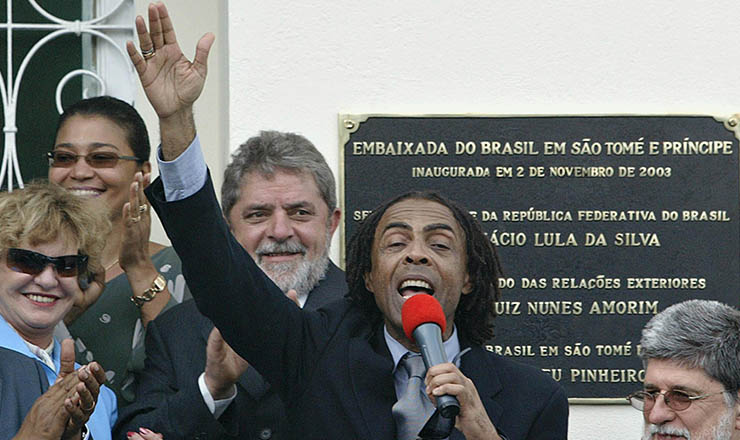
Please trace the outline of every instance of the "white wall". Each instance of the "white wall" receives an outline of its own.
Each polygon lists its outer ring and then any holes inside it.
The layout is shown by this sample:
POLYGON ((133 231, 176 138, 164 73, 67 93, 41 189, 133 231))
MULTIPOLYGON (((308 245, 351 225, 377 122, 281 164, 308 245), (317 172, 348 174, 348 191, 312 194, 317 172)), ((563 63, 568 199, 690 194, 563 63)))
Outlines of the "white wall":
MULTIPOLYGON (((169 5, 187 54, 191 54, 197 37, 207 30, 214 30, 221 55, 211 59, 211 71, 206 92, 217 96, 200 103, 197 119, 203 138, 208 130, 218 131, 208 141, 209 161, 216 177, 222 172, 227 148, 233 148, 260 129, 290 130, 304 134, 323 152, 334 172, 338 171, 337 113, 464 113, 503 114, 702 113, 725 116, 738 112, 740 103, 738 42, 740 1, 693 2, 624 0, 620 2, 570 1, 500 1, 434 2, 420 1, 332 2, 309 0, 303 2, 230 0, 226 24, 213 16, 226 17, 225 0, 217 2, 170 0, 169 5), (229 131, 222 127, 228 107, 229 131)), ((571 406, 570 439, 639 439, 641 414, 627 406, 571 406)))

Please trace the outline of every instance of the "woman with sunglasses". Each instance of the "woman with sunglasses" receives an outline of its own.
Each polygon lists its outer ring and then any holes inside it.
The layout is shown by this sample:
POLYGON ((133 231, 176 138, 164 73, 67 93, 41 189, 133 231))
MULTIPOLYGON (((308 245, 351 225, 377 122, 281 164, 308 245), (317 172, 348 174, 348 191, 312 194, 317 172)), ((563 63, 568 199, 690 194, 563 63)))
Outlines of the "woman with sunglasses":
POLYGON ((149 162, 150 146, 146 126, 137 111, 127 103, 112 97, 104 96, 82 100, 68 107, 60 117, 53 149, 49 154, 49 180, 88 200, 88 208, 106 213, 112 224, 101 259, 106 286, 101 295, 90 289, 65 319, 69 332, 75 340, 78 361, 98 361, 105 367, 109 385, 124 402, 133 402, 133 371, 144 368, 144 329, 147 323, 168 307, 191 297, 181 273, 181 263, 173 249, 150 241, 150 216, 143 190, 148 183, 151 166, 149 162))
MULTIPOLYGON (((79 283, 79 275, 100 266, 100 257, 108 227, 107 220, 101 215, 92 212, 77 198, 55 185, 43 184, 30 184, 23 190, 0 194, 0 346, 37 362, 38 366, 14 374, 28 374, 28 384, 40 379, 52 386, 58 377, 71 384, 78 379, 86 384, 82 388, 72 385, 64 390, 71 393, 51 401, 49 394, 41 404, 46 405, 48 417, 38 420, 33 408, 20 404, 22 396, 6 395, 4 385, 0 394, 0 424, 12 423, 25 434, 26 428, 40 429, 44 432, 53 426, 38 426, 61 414, 65 438, 75 439, 84 437, 86 429, 97 440, 111 439, 111 429, 117 417, 116 397, 111 390, 101 385, 105 379, 102 369, 96 362, 83 367, 69 365, 65 360, 71 360, 71 344, 65 343, 65 350, 53 336, 55 327, 69 311, 78 297, 83 295, 79 283), (21 427, 17 426, 18 418, 33 418, 21 427)), ((32 389, 20 389, 16 392, 33 393, 32 389)))

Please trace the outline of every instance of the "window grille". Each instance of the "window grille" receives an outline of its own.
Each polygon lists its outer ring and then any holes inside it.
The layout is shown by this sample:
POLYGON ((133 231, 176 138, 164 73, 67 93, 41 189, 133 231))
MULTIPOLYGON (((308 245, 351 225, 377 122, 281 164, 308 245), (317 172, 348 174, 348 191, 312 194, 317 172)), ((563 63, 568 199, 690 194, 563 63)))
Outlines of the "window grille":
MULTIPOLYGON (((110 94, 131 103, 133 99, 135 87, 135 73, 125 50, 125 40, 135 40, 134 13, 133 0, 83 0, 79 18, 71 20, 53 15, 36 0, 6 0, 6 21, 0 24, 0 34, 4 34, 6 41, 6 69, 0 76, 0 96, 2 100, 4 120, 3 130, 4 146, 0 172, 0 191, 4 187, 11 192, 14 186, 23 188, 16 141, 17 130, 33 130, 35 127, 17 127, 17 114, 25 109, 18 107, 18 92, 29 64, 43 46, 64 35, 74 35, 82 39, 82 65, 63 76, 57 83, 55 96, 38 96, 39 100, 54 100, 58 112, 62 113, 62 90, 73 77, 83 76, 83 98, 95 95, 110 94), (45 33, 22 57, 20 65, 14 67, 14 38, 25 32, 45 33), (13 5, 18 6, 22 1, 31 6, 40 16, 40 23, 18 22, 13 21, 13 5)), ((46 0, 54 2, 59 0, 46 0)))

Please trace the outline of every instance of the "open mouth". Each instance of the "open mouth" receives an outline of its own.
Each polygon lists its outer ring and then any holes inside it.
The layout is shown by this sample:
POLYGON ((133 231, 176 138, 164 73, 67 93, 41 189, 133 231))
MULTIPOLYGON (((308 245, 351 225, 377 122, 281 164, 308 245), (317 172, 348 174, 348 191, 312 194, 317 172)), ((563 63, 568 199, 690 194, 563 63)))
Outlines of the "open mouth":
POLYGON ((398 293, 405 298, 409 298, 417 294, 424 294, 433 295, 434 291, 433 287, 427 282, 423 280, 417 279, 410 279, 402 282, 398 289, 398 293))

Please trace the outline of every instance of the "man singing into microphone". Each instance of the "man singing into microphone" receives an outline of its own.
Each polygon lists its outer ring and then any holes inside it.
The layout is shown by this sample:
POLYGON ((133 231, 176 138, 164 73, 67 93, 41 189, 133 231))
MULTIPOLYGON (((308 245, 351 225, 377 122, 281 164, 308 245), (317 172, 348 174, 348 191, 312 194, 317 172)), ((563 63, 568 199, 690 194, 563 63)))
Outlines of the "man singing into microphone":
POLYGON ((498 299, 497 281, 498 263, 493 249, 475 221, 462 208, 433 193, 408 193, 377 208, 361 226, 350 244, 347 262, 348 296, 314 312, 295 306, 261 270, 231 234, 221 214, 201 153, 191 108, 202 90, 212 35, 208 34, 199 41, 193 64, 186 59, 179 48, 166 8, 161 3, 149 6, 149 33, 140 17, 137 22, 141 50, 148 55, 145 60, 130 42, 128 49, 150 102, 159 116, 162 144, 159 154, 160 176, 147 191, 183 264, 184 273, 200 311, 214 322, 227 342, 275 387, 285 403, 295 439, 415 439, 435 411, 426 403, 441 395, 456 396, 460 406, 449 439, 566 439, 568 404, 562 389, 540 371, 485 351, 480 344, 492 335, 493 304, 498 299), (440 302, 447 324, 441 338, 449 361, 418 372, 418 347, 404 334, 401 312, 404 301, 415 295, 430 295, 440 302))

